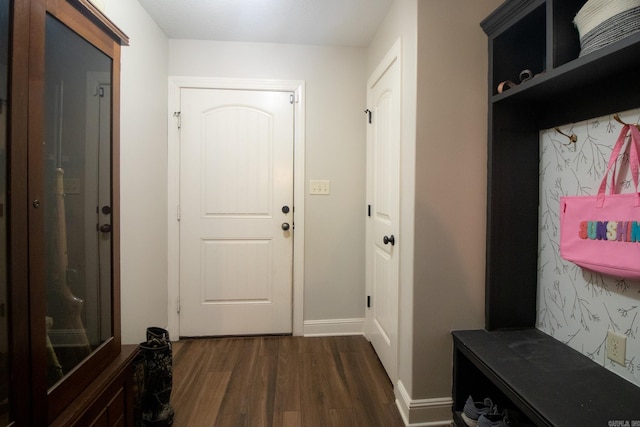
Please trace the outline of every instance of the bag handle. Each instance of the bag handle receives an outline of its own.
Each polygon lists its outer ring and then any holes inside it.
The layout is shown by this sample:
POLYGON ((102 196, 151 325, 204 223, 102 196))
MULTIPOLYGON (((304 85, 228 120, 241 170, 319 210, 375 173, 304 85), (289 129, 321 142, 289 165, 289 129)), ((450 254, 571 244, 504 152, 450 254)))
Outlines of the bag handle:
POLYGON ((631 134, 629 138, 630 168, 635 187, 635 205, 640 207, 640 196, 638 193, 638 176, 639 166, 638 145, 640 145, 640 130, 634 126, 624 125, 618 138, 613 148, 606 171, 601 182, 598 192, 596 206, 600 208, 604 205, 607 178, 612 171, 611 176, 610 194, 615 194, 615 180, 617 160, 624 145, 631 128, 631 134))

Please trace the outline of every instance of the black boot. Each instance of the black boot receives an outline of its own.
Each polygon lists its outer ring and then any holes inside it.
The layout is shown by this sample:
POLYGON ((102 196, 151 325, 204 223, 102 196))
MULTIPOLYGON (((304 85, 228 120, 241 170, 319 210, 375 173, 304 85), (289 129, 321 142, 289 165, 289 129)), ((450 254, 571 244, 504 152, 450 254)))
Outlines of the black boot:
POLYGON ((146 333, 146 337, 148 342, 152 340, 152 339, 156 339, 164 341, 168 343, 171 349, 171 342, 169 336, 168 330, 158 327, 148 327, 146 333))
POLYGON ((145 368, 146 370, 145 355, 141 352, 133 359, 133 398, 134 396, 133 408, 134 418, 133 427, 144 427, 142 420, 142 403, 144 395, 145 385, 145 368))
POLYGON ((174 417, 174 411, 170 404, 170 399, 172 388, 172 349, 167 330, 159 328, 147 328, 147 341, 140 344, 141 352, 145 356, 144 391, 142 402, 142 420, 144 426, 164 427, 172 425, 174 417))

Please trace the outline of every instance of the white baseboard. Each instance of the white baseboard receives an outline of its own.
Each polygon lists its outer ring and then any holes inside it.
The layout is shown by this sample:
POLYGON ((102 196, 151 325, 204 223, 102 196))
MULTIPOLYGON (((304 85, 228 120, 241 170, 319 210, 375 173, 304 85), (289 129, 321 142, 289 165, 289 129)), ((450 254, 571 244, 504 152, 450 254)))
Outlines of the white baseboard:
POLYGON ((427 399, 411 399, 402 382, 398 381, 395 389, 396 399, 396 404, 402 417, 404 422, 407 427, 450 427, 452 424, 452 409, 453 401, 451 397, 427 399))
POLYGON ((352 335, 364 335, 364 318, 353 318, 351 319, 338 319, 316 320, 308 320, 304 321, 303 336, 329 336, 352 335))

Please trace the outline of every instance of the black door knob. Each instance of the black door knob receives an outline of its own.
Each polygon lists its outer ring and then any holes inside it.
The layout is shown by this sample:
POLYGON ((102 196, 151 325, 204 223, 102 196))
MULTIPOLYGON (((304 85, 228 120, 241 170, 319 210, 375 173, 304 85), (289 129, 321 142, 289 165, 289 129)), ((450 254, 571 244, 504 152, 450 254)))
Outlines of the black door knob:
POLYGON ((389 235, 391 236, 384 236, 383 238, 383 242, 385 245, 390 244, 393 246, 395 245, 395 239, 393 235, 389 235))
POLYGON ((289 223, 285 223, 287 222, 281 224, 283 225, 281 226, 282 230, 286 231, 290 229, 290 227, 289 223))
POLYGON ((103 233, 108 233, 112 231, 112 227, 111 224, 104 224, 99 227, 99 231, 103 233))
POLYGON ((285 205, 285 206, 282 207, 282 212, 285 214, 289 213, 290 209, 289 207, 285 205))

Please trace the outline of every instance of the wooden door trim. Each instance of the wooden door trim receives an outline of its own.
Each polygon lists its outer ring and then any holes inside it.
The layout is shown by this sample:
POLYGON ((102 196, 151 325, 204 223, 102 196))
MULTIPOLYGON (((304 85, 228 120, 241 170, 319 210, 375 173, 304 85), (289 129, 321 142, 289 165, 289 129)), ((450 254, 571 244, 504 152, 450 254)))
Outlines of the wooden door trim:
POLYGON ((174 114, 180 110, 180 89, 187 88, 245 90, 289 91, 294 93, 294 185, 295 231, 293 238, 293 335, 303 335, 304 277, 304 244, 305 156, 305 82, 298 80, 236 79, 221 78, 169 76, 168 121, 168 186, 167 209, 168 259, 167 266, 168 288, 168 329, 171 337, 179 336, 179 228, 177 213, 179 202, 180 159, 178 116, 174 114))
POLYGON ((7 296, 9 303, 9 342, 12 349, 10 353, 10 364, 14 377, 24 380, 10 382, 10 405, 14 410, 12 420, 18 425, 29 425, 32 421, 32 414, 38 410, 44 411, 44 407, 34 408, 31 394, 32 380, 31 360, 27 356, 30 352, 30 339, 29 318, 24 314, 29 312, 29 248, 27 240, 29 225, 25 209, 29 210, 28 175, 29 99, 30 75, 24 71, 29 69, 30 53, 29 49, 31 6, 29 1, 14 1, 13 6, 13 25, 10 25, 10 51, 12 56, 10 62, 9 98, 11 111, 7 124, 7 166, 8 176, 7 197, 7 227, 9 292, 7 296))

